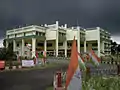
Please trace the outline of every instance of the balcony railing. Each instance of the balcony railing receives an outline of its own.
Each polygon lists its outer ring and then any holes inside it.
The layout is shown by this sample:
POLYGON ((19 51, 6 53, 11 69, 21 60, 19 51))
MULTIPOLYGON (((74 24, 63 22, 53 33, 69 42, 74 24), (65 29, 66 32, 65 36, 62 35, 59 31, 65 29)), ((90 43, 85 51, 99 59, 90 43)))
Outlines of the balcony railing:
POLYGON ((7 35, 11 34, 20 33, 27 31, 31 31, 35 30, 39 31, 43 30, 45 33, 45 28, 40 26, 34 25, 30 26, 14 29, 12 30, 8 30, 6 33, 7 35))
POLYGON ((24 39, 29 39, 36 38, 43 41, 47 38, 44 36, 33 35, 29 35, 29 36, 17 37, 13 38, 9 38, 6 40, 10 40, 17 39, 15 40, 24 39))

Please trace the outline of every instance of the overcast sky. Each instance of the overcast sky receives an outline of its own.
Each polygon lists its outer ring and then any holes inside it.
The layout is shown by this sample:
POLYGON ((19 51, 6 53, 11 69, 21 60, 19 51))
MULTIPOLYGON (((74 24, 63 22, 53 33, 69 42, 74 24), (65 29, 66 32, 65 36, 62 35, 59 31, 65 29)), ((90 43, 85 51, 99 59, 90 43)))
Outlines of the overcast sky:
POLYGON ((60 22, 60 24, 62 24, 66 23, 70 25, 76 25, 78 20, 79 25, 85 28, 94 27, 100 26, 106 30, 107 30, 115 37, 120 38, 117 36, 120 36, 120 0, 0 0, 0 38, 2 38, 6 35, 5 34, 6 29, 14 28, 19 26, 23 26, 26 24, 36 24, 38 25, 47 23, 48 24, 53 23, 57 20, 61 21, 60 22))

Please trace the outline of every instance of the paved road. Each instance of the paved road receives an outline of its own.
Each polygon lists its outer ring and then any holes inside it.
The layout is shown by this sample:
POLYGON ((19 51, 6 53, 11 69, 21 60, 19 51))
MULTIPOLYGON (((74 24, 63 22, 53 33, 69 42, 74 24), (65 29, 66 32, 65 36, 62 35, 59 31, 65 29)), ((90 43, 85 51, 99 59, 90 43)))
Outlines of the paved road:
POLYGON ((53 78, 53 73, 58 70, 66 70, 67 66, 68 65, 64 64, 62 65, 61 65, 56 68, 51 68, 42 70, 38 70, 24 71, 19 71, 5 72, 1 72, 0 75, 0 90, 45 90, 46 87, 52 84, 53 78))

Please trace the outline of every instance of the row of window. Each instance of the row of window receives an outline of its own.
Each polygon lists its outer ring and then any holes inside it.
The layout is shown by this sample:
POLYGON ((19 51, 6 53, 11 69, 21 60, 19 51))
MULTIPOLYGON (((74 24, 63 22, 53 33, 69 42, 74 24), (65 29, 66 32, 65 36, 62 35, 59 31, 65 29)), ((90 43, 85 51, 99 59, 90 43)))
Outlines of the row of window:
POLYGON ((41 36, 45 36, 45 33, 40 32, 36 31, 36 35, 41 36))
MULTIPOLYGON (((52 47, 54 45, 51 43, 47 43, 47 47, 52 47)), ((40 46, 44 46, 44 43, 39 43, 36 45, 40 46)), ((58 46, 63 46, 63 43, 58 43, 58 46)))
MULTIPOLYGON (((41 36, 45 36, 45 33, 36 31, 36 35, 41 36)), ((12 35, 7 35, 7 39, 8 38, 12 35)), ((26 36, 26 33, 24 33, 24 36, 26 36)), ((17 37, 17 34, 15 34, 15 37, 17 37)))
MULTIPOLYGON (((44 43, 37 43, 37 46, 39 46, 43 47, 44 45, 44 43)), ((52 47, 54 45, 51 43, 47 43, 47 47, 52 47)), ((71 48, 72 44, 73 43, 67 43, 68 48, 70 46, 71 48)), ((58 43, 58 46, 63 46, 63 43, 58 43)), ((97 46, 98 44, 97 43, 93 43, 92 46, 97 46)), ((84 47, 84 44, 80 44, 81 47, 84 47)), ((19 43, 17 43, 17 47, 19 47, 19 43)), ((25 47, 26 45, 27 44, 29 43, 25 43, 25 47)), ((88 44, 85 45, 88 46, 88 44)))

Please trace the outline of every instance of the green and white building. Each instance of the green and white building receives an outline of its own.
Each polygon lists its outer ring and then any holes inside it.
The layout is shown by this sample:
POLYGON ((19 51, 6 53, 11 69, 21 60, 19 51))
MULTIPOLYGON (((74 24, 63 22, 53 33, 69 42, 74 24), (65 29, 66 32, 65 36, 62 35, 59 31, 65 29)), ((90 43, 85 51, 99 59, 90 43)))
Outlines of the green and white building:
POLYGON ((66 57, 70 56, 71 49, 72 43, 72 41, 74 37, 74 35, 77 42, 78 53, 79 52, 85 52, 89 51, 90 47, 92 47, 98 55, 99 56, 101 56, 100 52, 108 54, 110 54, 110 34, 99 27, 90 29, 91 28, 85 29, 84 29, 80 27, 72 27, 68 28, 67 25, 67 24, 60 26, 58 21, 57 20, 55 24, 47 25, 47 24, 39 26, 35 25, 28 26, 20 28, 13 29, 11 30, 7 30, 6 33, 6 47, 8 47, 9 43, 12 43, 13 45, 13 51, 18 52, 20 56, 24 56, 33 57, 35 56, 35 52, 38 51, 46 51, 48 55, 52 56, 56 56, 56 57, 60 56, 64 56, 66 57), (31 44, 31 47, 29 48, 25 45, 30 44, 31 44))

